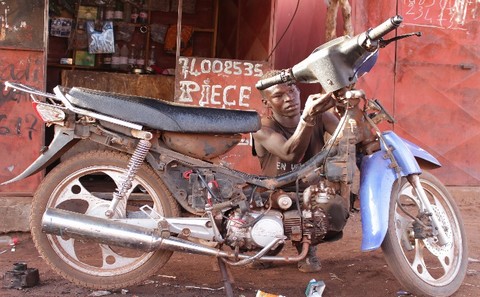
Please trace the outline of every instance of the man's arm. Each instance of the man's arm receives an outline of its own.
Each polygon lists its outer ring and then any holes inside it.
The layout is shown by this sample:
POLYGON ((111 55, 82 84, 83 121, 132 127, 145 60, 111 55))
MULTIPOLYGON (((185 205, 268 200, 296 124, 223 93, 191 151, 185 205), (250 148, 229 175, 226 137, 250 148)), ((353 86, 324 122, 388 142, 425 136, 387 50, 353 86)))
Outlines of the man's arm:
POLYGON ((322 116, 323 126, 324 124, 324 130, 330 134, 331 135, 332 135, 339 123, 339 119, 331 112, 324 112, 322 116))
POLYGON ((267 152, 269 152, 288 162, 298 162, 302 159, 309 144, 309 141, 313 130, 313 126, 309 125, 301 119, 293 135, 288 140, 281 134, 268 127, 263 126, 260 130, 253 134, 255 141, 255 146, 258 156, 262 156, 267 152))
MULTIPOLYGON (((268 127, 262 125, 262 129, 253 134, 256 144, 256 151, 259 156, 263 156, 267 151, 288 162, 300 162, 302 159, 308 147, 315 123, 316 114, 324 112, 333 106, 333 100, 330 94, 314 94, 309 96, 305 104, 305 108, 300 116, 300 120, 293 135, 288 140, 281 134, 268 127)), ((334 130, 336 126, 334 115, 322 121, 328 123, 328 129, 334 130)))

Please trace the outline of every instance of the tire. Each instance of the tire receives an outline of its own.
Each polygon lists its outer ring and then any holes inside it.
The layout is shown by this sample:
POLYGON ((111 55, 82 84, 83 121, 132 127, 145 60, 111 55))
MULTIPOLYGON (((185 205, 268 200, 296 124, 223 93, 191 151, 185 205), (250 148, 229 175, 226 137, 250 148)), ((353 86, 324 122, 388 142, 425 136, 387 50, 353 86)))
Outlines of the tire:
MULTIPOLYGON (((420 182, 427 196, 445 231, 447 239, 447 244, 443 245, 438 244, 435 236, 427 236, 422 239, 414 239, 413 219, 405 214, 398 205, 397 196, 405 211, 417 218, 419 201, 414 190, 405 177, 397 181, 393 188, 390 204, 388 230, 382 246, 386 261, 394 275, 407 291, 416 295, 425 296, 449 296, 458 290, 466 274, 468 261, 467 240, 459 210, 446 188, 431 173, 423 172, 420 176, 420 182)), ((429 222, 426 218, 423 222, 429 222)))
MULTIPOLYGON (((103 216, 109 205, 113 192, 118 186, 128 165, 130 156, 125 154, 111 151, 92 151, 77 154, 54 168, 41 183, 33 198, 30 224, 32 237, 38 251, 45 261, 60 275, 76 284, 93 289, 117 289, 141 283, 166 264, 173 252, 161 250, 147 253, 130 249, 113 247, 89 241, 77 240, 43 233, 41 223, 43 214, 47 208, 57 208, 95 216, 103 216)), ((177 216, 179 212, 178 205, 162 181, 150 167, 144 163, 140 167, 134 179, 132 189, 126 202, 120 201, 115 212, 114 218, 137 218, 146 216, 139 208, 144 205, 148 205, 163 216, 170 217, 177 216)))

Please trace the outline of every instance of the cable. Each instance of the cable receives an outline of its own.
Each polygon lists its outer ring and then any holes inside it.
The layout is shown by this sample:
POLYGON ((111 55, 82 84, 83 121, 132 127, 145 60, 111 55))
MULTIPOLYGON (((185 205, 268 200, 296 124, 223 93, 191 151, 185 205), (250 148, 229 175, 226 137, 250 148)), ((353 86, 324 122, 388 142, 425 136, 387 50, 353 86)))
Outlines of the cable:
POLYGON ((299 6, 300 0, 297 0, 297 2, 295 10, 290 21, 282 35, 270 53, 267 58, 267 62, 269 60, 273 53, 276 49, 282 40, 292 23, 297 13, 299 6))

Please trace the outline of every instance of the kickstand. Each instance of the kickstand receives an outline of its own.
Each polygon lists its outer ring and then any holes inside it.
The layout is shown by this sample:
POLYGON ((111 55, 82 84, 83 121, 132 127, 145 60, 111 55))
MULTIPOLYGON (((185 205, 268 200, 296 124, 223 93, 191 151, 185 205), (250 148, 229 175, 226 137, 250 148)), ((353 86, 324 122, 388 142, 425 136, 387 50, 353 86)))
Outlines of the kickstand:
POLYGON ((232 289, 233 278, 231 275, 229 270, 224 261, 219 257, 216 259, 218 260, 218 264, 222 277, 222 279, 224 283, 224 289, 227 297, 234 297, 233 288, 232 289))

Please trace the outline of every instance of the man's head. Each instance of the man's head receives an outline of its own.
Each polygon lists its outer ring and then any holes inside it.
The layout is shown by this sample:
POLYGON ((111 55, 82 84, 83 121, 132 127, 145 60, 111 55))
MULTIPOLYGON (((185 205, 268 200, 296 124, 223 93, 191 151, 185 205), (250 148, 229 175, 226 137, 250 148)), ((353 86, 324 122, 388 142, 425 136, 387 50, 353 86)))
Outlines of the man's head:
MULTIPOLYGON (((300 114, 301 105, 300 100, 300 92, 297 86, 293 83, 285 83, 272 86, 262 91, 260 91, 262 95, 262 101, 267 107, 271 109, 273 113, 279 115, 279 116, 290 117, 296 116, 300 114)), ((278 70, 272 70, 265 73, 262 77, 262 79, 268 78, 276 75, 281 72, 278 70)))

